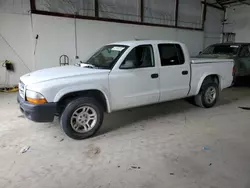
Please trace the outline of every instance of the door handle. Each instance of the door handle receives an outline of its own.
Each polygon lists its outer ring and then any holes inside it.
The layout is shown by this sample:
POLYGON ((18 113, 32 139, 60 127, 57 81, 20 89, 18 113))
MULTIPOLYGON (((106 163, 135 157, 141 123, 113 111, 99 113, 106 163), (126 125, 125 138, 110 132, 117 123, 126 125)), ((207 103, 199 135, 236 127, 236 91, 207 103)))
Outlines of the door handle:
POLYGON ((188 73, 188 71, 184 70, 186 71, 182 71, 182 75, 187 75, 188 73))
POLYGON ((159 75, 156 73, 152 74, 151 75, 152 80, 153 79, 158 78, 159 75))

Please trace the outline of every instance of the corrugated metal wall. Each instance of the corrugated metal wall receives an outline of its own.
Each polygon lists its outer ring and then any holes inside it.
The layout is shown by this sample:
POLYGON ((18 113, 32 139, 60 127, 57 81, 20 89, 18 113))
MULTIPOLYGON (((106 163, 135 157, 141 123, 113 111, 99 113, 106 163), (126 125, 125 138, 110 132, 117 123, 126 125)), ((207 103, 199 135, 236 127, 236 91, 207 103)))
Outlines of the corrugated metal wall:
POLYGON ((64 13, 71 14, 77 14, 87 16, 94 16, 94 1, 92 0, 36 0, 36 7, 38 10, 42 10, 52 12, 64 13))
POLYGON ((207 7, 206 20, 205 19, 204 37, 204 48, 205 48, 210 45, 216 43, 220 43, 222 38, 222 24, 224 17, 224 11, 211 7, 207 7))
POLYGON ((156 1, 148 0, 144 0, 144 22, 149 23, 164 24, 174 26, 175 24, 175 0, 154 0, 156 1))
MULTIPOLYGON (((141 0, 98 0, 99 7, 99 17, 104 18, 118 19, 122 20, 131 21, 141 21, 140 13, 141 4, 141 0)), ((144 12, 143 21, 146 23, 161 24, 165 25, 174 26, 175 22, 176 0, 144 0, 143 8, 144 12)), ((36 0, 36 6, 38 10, 71 14, 77 14, 86 16, 94 16, 95 10, 94 12, 95 7, 94 0, 52 0, 36 0)), ((202 29, 202 7, 201 0, 179 0, 179 9, 178 26, 202 29)))
POLYGON ((133 21, 140 21, 140 1, 138 0, 121 0, 123 1, 115 0, 99 0, 99 16, 105 18, 111 18, 124 20, 133 21))
POLYGON ((179 0, 179 11, 178 22, 178 26, 188 27, 195 28, 202 28, 202 17, 203 7, 200 0, 179 0))
POLYGON ((28 13, 30 10, 30 0, 0 0, 0 13, 5 13, 22 14, 28 14, 28 13))

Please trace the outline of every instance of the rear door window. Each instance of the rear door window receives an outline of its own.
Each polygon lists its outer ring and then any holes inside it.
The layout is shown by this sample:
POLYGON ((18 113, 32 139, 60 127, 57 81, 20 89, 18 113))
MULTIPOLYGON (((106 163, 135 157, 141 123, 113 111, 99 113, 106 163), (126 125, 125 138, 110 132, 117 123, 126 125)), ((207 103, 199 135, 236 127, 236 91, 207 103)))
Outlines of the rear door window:
POLYGON ((158 47, 160 55, 161 63, 162 66, 168 66, 179 65, 184 64, 185 60, 185 59, 181 46, 178 44, 159 44, 158 47))

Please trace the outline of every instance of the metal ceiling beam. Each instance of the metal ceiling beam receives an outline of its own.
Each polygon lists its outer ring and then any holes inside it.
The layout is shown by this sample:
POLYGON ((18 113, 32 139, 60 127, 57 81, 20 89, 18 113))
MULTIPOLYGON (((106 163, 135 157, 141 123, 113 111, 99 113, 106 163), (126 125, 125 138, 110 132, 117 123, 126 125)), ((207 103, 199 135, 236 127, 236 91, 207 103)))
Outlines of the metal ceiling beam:
POLYGON ((225 8, 221 3, 219 0, 216 0, 216 3, 220 5, 223 9, 225 8))
POLYGON ((140 20, 143 24, 144 20, 144 0, 140 0, 140 20))
POLYGON ((179 10, 179 0, 176 0, 175 3, 176 3, 175 12, 175 25, 177 28, 178 24, 179 10))
POLYGON ((204 31, 205 27, 205 23, 207 11, 207 7, 206 2, 208 0, 204 0, 203 8, 202 21, 202 28, 204 31))
POLYGON ((250 5, 250 2, 239 0, 242 4, 250 5))
MULTIPOLYGON (((228 5, 236 3, 247 3, 246 0, 230 0, 226 1, 219 1, 221 5, 222 3, 223 7, 224 5, 228 5)), ((219 0, 217 0, 217 1, 218 1, 219 0)))
POLYGON ((95 10, 95 17, 97 17, 98 19, 99 15, 99 0, 95 0, 94 2, 95 10))
POLYGON ((208 6, 219 9, 225 11, 225 9, 221 7, 214 4, 205 2, 204 1, 201 3, 207 6, 208 6))
POLYGON ((31 12, 36 10, 36 5, 35 0, 30 0, 30 2, 31 12))

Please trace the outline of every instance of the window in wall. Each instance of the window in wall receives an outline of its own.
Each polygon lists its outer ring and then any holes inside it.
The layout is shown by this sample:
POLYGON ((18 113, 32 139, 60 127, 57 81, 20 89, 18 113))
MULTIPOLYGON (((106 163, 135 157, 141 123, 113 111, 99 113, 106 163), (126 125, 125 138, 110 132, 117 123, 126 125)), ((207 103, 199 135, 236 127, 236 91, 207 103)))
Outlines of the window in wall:
POLYGON ((129 21, 140 21, 140 0, 99 0, 99 16, 105 18, 117 19, 129 21))
POLYGON ((36 5, 36 9, 39 10, 51 12, 61 13, 70 14, 75 14, 85 16, 95 16, 95 11, 94 0, 35 0, 36 5))
POLYGON ((23 14, 29 14, 30 8, 30 0, 0 0, 0 12, 2 13, 6 13, 23 14))
POLYGON ((181 46, 177 44, 159 44, 158 46, 160 54, 161 61, 161 65, 163 66, 167 66, 178 65, 184 64, 185 60, 183 52, 181 46))
POLYGON ((166 25, 175 25, 175 11, 176 1, 174 0, 144 0, 144 17, 143 19, 145 23, 161 24, 166 25))
POLYGON ((128 62, 130 62, 132 63, 134 68, 141 68, 152 67, 154 66, 153 55, 153 50, 151 45, 141 45, 136 47, 132 50, 131 51, 127 56, 124 61, 122 65, 123 65, 128 62))
POLYGON ((178 22, 178 26, 196 28, 202 28, 202 9, 203 9, 202 5, 201 0, 179 0, 179 9, 178 22))
MULTIPOLYGON (((100 18, 104 18, 120 20, 139 22, 143 21, 145 23, 158 24, 170 26, 175 26, 176 22, 176 0, 143 0, 143 15, 141 15, 141 0, 98 0, 98 7, 95 6, 95 0, 35 0, 36 9, 49 12, 83 16, 95 17, 97 12, 100 18), (98 8, 98 10, 94 9, 98 8)), ((202 5, 200 0, 179 0, 178 22, 177 26, 183 27, 194 28, 202 29, 202 5)), ((6 0, 9 1, 15 1, 13 0, 6 0)), ((30 1, 28 0, 21 0, 24 1, 30 1)))

